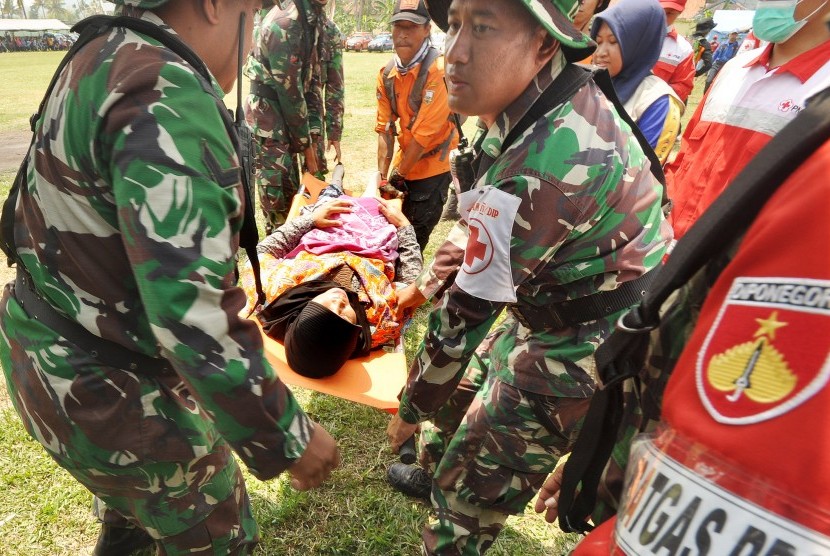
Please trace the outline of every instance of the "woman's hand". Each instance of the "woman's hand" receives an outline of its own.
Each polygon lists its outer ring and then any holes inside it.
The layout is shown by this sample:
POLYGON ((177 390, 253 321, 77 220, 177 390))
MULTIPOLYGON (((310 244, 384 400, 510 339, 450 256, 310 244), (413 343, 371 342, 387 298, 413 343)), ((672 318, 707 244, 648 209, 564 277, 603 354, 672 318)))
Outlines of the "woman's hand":
POLYGON ((378 199, 379 203, 379 211, 389 222, 397 228, 400 228, 411 224, 407 218, 396 203, 391 203, 384 199, 378 199))
POLYGON ((324 228, 342 225, 342 222, 334 217, 341 213, 348 213, 353 211, 353 207, 350 201, 343 199, 335 199, 319 206, 312 212, 312 216, 314 223, 317 228, 324 228))

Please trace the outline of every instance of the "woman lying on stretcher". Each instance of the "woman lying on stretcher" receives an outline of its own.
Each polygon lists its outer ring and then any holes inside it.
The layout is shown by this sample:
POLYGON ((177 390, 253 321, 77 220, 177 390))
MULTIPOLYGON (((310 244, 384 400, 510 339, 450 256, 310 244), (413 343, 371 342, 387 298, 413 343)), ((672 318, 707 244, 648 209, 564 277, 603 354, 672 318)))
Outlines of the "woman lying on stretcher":
MULTIPOLYGON (((394 342, 399 338, 403 324, 397 309, 396 286, 411 283, 420 273, 423 262, 413 227, 399 209, 380 199, 369 197, 347 197, 335 185, 331 185, 320 194, 317 202, 263 240, 258 246, 263 287, 266 295, 266 306, 258 315, 266 334, 284 343, 288 363, 295 372, 304 376, 316 378, 332 375, 350 358, 366 355, 370 349, 394 342)), ((253 275, 247 266, 240 278, 248 299, 245 314, 249 314, 256 298, 253 275)))

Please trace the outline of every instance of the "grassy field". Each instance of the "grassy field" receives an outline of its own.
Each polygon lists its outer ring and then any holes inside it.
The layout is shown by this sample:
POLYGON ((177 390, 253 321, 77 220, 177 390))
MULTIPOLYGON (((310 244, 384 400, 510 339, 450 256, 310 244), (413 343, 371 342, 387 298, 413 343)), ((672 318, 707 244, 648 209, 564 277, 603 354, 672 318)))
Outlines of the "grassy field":
MULTIPOLYGON (((429 514, 428 508, 392 491, 385 483, 385 468, 396 459, 388 450, 384 436, 388 416, 382 412, 298 388, 294 390, 303 407, 339 440, 344 464, 324 487, 309 493, 294 492, 283 479, 263 483, 247 475, 255 515, 261 527, 262 543, 256 554, 309 556, 318 555, 418 555, 420 529, 429 514)), ((41 447, 25 435, 0 380, 0 555, 42 556, 90 554, 99 528, 89 512, 90 495, 47 457, 41 447)), ((376 136, 374 132, 375 74, 386 61, 389 54, 346 53, 347 105, 343 146, 347 188, 360 189, 376 168, 376 136)), ((35 110, 62 53, 0 54, 0 134, 27 129, 29 115, 35 110)), ((577 537, 564 534, 532 513, 509 520, 506 530, 490 553, 499 556, 536 556, 565 554, 577 537)), ((410 358, 423 332, 424 314, 419 313, 407 337, 407 353, 410 358)), ((0 173, 0 198, 4 198, 14 174, 0 173)), ((443 224, 434 234, 427 257, 449 227, 443 224)), ((233 94, 228 96, 229 105, 235 104, 233 94)))

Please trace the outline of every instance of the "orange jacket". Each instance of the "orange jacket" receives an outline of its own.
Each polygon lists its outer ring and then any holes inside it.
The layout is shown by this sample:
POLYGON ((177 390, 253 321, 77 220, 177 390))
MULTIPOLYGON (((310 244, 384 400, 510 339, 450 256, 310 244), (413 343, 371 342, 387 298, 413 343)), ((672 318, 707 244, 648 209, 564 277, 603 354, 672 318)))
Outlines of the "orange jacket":
POLYGON ((411 130, 407 129, 412 119, 412 111, 408 104, 409 95, 422 68, 418 65, 401 76, 394 67, 389 74, 393 79, 396 97, 396 111, 400 116, 400 120, 396 122, 383 84, 383 67, 378 73, 376 89, 378 104, 375 132, 384 134, 392 125, 396 125, 398 146, 391 164, 390 168, 397 167, 403 157, 403 153, 414 141, 424 148, 425 155, 406 173, 406 178, 411 180, 424 179, 449 171, 449 152, 457 146, 458 140, 454 125, 450 120, 447 91, 444 81, 444 56, 439 56, 429 69, 429 75, 423 89, 420 109, 411 130))

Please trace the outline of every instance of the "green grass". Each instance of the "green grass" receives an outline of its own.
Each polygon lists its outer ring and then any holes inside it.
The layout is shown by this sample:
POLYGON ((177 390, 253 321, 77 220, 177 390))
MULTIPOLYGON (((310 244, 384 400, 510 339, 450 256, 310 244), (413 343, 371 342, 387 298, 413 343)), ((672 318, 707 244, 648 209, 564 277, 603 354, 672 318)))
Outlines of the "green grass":
POLYGON ((35 111, 45 92, 54 71, 65 53, 61 52, 35 53, 20 52, 22 53, 5 53, 0 56, 0 75, 4 76, 0 82, 0 132, 29 130, 28 119, 35 111))
MULTIPOLYGON (((256 517, 260 525, 262 542, 256 554, 310 556, 314 555, 413 556, 419 553, 420 529, 430 513, 428 508, 392 491, 385 483, 385 468, 396 459, 389 451, 384 437, 388 415, 372 409, 306 390, 294 389, 303 407, 338 439, 344 462, 325 486, 307 494, 293 491, 284 478, 263 483, 246 474, 256 517)), ((89 554, 96 538, 97 526, 89 511, 90 496, 25 433, 9 402, 5 387, 0 384, 0 555, 41 556, 89 554)), ((376 169, 375 98, 375 78, 390 54, 366 53, 346 53, 347 102, 343 148, 347 187, 360 190, 376 169)), ((29 116, 37 106, 62 53, 0 54, 0 134, 27 129, 29 116)), ((509 519, 507 528, 489 553, 498 556, 536 556, 566 554, 577 537, 564 534, 533 513, 509 519)), ((419 310, 406 338, 407 355, 411 358, 424 331, 426 310, 419 310)), ((428 257, 450 227, 443 222, 436 230, 427 252, 428 257)), ((0 173, 0 199, 5 197, 15 172, 0 173)), ((227 99, 229 106, 235 105, 233 92, 227 99)), ((0 271, 0 278, 8 277, 8 272, 0 271)))

